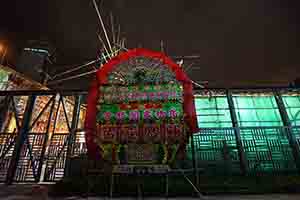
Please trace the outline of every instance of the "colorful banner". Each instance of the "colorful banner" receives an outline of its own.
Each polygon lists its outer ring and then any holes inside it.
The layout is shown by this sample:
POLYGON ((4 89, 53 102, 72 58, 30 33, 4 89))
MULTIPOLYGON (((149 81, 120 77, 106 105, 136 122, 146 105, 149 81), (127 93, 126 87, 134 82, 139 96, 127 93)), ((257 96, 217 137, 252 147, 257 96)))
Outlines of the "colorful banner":
POLYGON ((198 131, 192 83, 180 66, 175 63, 169 58, 159 52, 154 52, 144 49, 133 49, 118 55, 110 60, 97 71, 96 79, 92 84, 89 91, 88 100, 88 105, 85 123, 86 137, 88 152, 90 157, 98 158, 102 156, 99 150, 99 143, 107 141, 112 143, 119 142, 137 142, 152 143, 157 141, 159 143, 186 143, 186 130, 190 133, 195 133, 198 131), (151 78, 146 74, 152 71, 151 66, 165 68, 171 72, 171 79, 160 70, 159 76, 151 78), (110 79, 119 79, 121 81, 115 82, 110 79), (144 81, 146 77, 151 81, 144 81), (133 78, 132 80, 127 78, 128 76, 133 78), (120 75, 112 75, 116 73, 120 75))
POLYGON ((170 170, 168 165, 138 165, 140 166, 134 165, 115 165, 113 168, 113 173, 128 174, 165 174, 170 170))
POLYGON ((178 102, 167 102, 165 103, 146 103, 124 104, 115 104, 109 105, 107 104, 99 105, 98 109, 97 118, 97 123, 111 123, 113 124, 118 122, 122 123, 126 123, 151 120, 153 121, 172 120, 176 121, 183 118, 183 110, 182 105, 178 102))
POLYGON ((139 142, 146 142, 161 143, 165 141, 172 143, 178 143, 183 140, 185 140, 186 135, 183 133, 185 132, 183 124, 164 124, 162 125, 152 124, 139 125, 141 126, 135 125, 98 125, 96 134, 97 138, 104 142, 118 143, 139 142))
POLYGON ((171 85, 163 84, 159 85, 135 85, 126 87, 124 86, 100 86, 99 90, 101 91, 98 102, 98 104, 108 104, 124 102, 149 101, 153 101, 162 100, 166 101, 170 100, 170 101, 174 100, 179 101, 183 104, 183 90, 181 84, 173 84, 171 85))
POLYGON ((127 124, 132 122, 149 121, 153 121, 153 123, 158 123, 170 119, 178 123, 183 117, 183 92, 182 87, 178 84, 169 85, 165 84, 163 85, 140 85, 124 87, 126 86, 100 86, 101 95, 99 96, 97 108, 97 122, 103 124, 113 124, 118 123, 127 124))

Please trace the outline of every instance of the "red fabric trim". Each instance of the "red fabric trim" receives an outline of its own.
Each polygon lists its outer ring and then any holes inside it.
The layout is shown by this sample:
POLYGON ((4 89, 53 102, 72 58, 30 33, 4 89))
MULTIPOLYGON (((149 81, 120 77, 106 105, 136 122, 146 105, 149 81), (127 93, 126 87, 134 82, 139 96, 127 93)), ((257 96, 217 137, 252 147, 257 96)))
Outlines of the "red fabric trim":
POLYGON ((99 93, 98 86, 98 81, 96 78, 92 83, 89 90, 87 101, 87 108, 85 122, 85 137, 87 145, 88 152, 88 156, 91 158, 99 158, 101 154, 97 155, 101 151, 97 151, 98 147, 94 140, 95 139, 96 127, 96 113, 97 115, 96 109, 97 101, 99 93))
POLYGON ((89 156, 94 157, 100 157, 96 153, 97 146, 94 141, 94 137, 96 130, 96 108, 98 96, 101 91, 99 91, 99 85, 106 84, 108 76, 113 70, 115 66, 127 60, 132 57, 141 56, 152 58, 161 59, 162 63, 168 65, 175 74, 177 80, 183 84, 184 94, 184 104, 185 120, 188 126, 191 133, 196 133, 199 129, 197 124, 197 120, 193 92, 193 86, 191 81, 184 72, 179 65, 175 63, 169 58, 161 52, 155 52, 145 49, 139 48, 137 49, 130 50, 115 57, 110 60, 103 66, 98 70, 96 74, 97 78, 92 84, 89 91, 88 100, 88 106, 86 116, 85 126, 86 132, 86 140, 88 148, 89 156))

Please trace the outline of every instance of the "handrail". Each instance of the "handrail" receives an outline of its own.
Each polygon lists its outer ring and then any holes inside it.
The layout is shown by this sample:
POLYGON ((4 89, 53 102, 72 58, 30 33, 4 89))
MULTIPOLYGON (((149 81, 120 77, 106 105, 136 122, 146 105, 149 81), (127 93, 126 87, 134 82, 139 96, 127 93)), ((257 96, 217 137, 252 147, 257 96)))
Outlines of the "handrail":
MULTIPOLYGON (((39 93, 46 94, 67 93, 71 93, 88 94, 88 90, 76 89, 71 89, 64 90, 60 89, 42 90, 32 90, 24 89, 26 90, 21 89, 19 90, 0 90, 0 95, 5 94, 15 93, 20 94, 34 93, 35 94, 39 93)), ((251 87, 245 88, 247 87, 241 88, 196 88, 198 87, 194 88, 194 90, 195 92, 200 91, 223 91, 230 90, 234 91, 235 90, 239 90, 247 92, 249 91, 250 92, 259 90, 263 90, 272 91, 278 89, 286 90, 288 91, 292 90, 296 90, 300 92, 300 87, 298 88, 294 88, 282 86, 283 87, 278 86, 280 87, 251 87)))
POLYGON ((0 96, 13 96, 11 95, 20 96, 38 95, 54 95, 58 94, 65 95, 87 95, 88 93, 87 91, 81 90, 8 90, 2 91, 4 90, 0 91, 0 96))
MULTIPOLYGON (((285 126, 267 126, 251 127, 247 126, 249 127, 226 127, 220 128, 216 127, 208 128, 201 128, 200 126, 200 130, 199 132, 203 131, 201 130, 205 131, 222 130, 237 130, 252 129, 256 129, 254 130, 261 129, 287 129, 291 127, 285 126)), ((291 126, 293 127, 297 127, 298 126, 291 126)), ((300 127, 299 125, 298 128, 299 127, 300 127)))

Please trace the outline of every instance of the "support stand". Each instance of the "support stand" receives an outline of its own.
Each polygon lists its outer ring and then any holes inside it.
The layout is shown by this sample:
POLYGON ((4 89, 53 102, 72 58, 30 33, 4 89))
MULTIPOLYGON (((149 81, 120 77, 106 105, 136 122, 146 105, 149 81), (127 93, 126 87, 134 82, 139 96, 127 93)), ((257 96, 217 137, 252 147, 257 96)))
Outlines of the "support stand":
MULTIPOLYGON (((198 195, 200 200, 203 200, 208 199, 204 197, 204 196, 200 191, 197 186, 195 186, 191 180, 187 177, 182 169, 177 167, 177 168, 176 172, 178 169, 188 183, 190 184, 198 195)), ((193 171, 195 170, 194 168, 193 171)))
POLYGON ((113 198, 113 194, 114 182, 114 175, 112 172, 111 176, 110 187, 110 198, 113 198))
POLYGON ((165 195, 166 199, 168 199, 169 193, 169 181, 168 172, 167 172, 165 177, 166 181, 166 186, 165 184, 166 188, 165 187, 166 190, 165 195))
POLYGON ((137 186, 137 199, 143 199, 142 189, 141 184, 139 179, 138 177, 137 186))

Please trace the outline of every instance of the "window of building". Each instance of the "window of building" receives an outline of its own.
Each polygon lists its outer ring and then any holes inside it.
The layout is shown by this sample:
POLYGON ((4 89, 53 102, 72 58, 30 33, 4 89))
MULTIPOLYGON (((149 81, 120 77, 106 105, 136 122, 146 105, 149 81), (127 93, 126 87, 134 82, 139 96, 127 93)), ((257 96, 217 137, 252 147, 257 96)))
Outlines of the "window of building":
POLYGON ((242 127, 262 127, 279 126, 283 125, 278 107, 275 99, 273 95, 249 95, 245 96, 239 95, 233 95, 233 99, 236 113, 239 126, 242 127))
POLYGON ((200 128, 217 128, 232 127, 231 117, 230 114, 228 102, 226 96, 215 96, 211 97, 207 96, 196 96, 195 101, 195 102, 198 124, 200 128))

